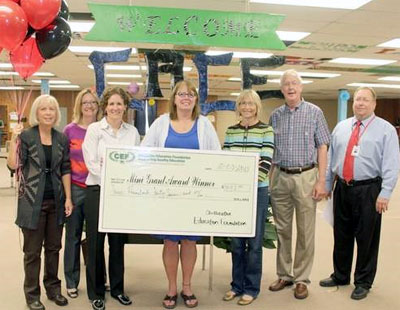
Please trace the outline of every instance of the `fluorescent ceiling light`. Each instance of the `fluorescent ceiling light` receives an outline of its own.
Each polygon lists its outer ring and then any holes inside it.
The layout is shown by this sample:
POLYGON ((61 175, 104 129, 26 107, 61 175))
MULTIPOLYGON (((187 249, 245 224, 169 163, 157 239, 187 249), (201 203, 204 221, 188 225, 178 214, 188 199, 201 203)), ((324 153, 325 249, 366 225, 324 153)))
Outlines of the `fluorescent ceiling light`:
POLYGON ((400 83, 400 77, 398 76, 386 76, 388 77, 383 77, 378 79, 378 80, 389 81, 399 81, 400 83))
POLYGON ((378 46, 378 47, 395 48, 399 48, 400 46, 400 38, 397 38, 380 44, 376 46, 378 46))
POLYGON ((12 68, 13 67, 11 63, 0 63, 0 68, 12 68))
POLYGON ((108 85, 130 85, 131 83, 132 82, 118 81, 114 81, 112 82, 107 82, 108 85))
POLYGON ((315 7, 343 9, 350 9, 354 10, 373 0, 314 0, 305 0, 307 1, 301 0, 250 0, 250 3, 257 3, 272 4, 283 5, 302 6, 315 7))
MULTIPOLYGON (((89 54, 93 52, 93 51, 106 52, 113 52, 120 51, 128 49, 129 48, 121 47, 111 47, 91 46, 69 46, 68 48, 71 52, 76 53, 80 53, 89 54)), ((134 48, 132 48, 132 50, 131 54, 136 54, 137 52, 138 51, 134 48)))
MULTIPOLYGON (((51 84, 55 85, 56 84, 71 84, 71 82, 67 80, 48 80, 48 83, 51 84)), ((37 83, 39 84, 43 81, 41 80, 32 80, 33 83, 37 83)))
POLYGON ((284 41, 298 41, 310 35, 310 32, 303 32, 285 31, 276 31, 276 33, 281 40, 284 41))
POLYGON ((233 93, 230 93, 231 96, 238 96, 241 94, 239 93, 235 93, 237 92, 233 93))
POLYGON ((140 78, 143 76, 139 74, 106 74, 106 77, 113 78, 140 78))
POLYGON ((0 71, 0 75, 6 76, 10 76, 12 75, 14 76, 19 74, 17 72, 9 71, 0 71))
POLYGON ((0 86, 0 90, 23 90, 24 88, 25 87, 15 86, 0 86))
MULTIPOLYGON (((298 72, 298 73, 301 77, 320 78, 332 78, 340 76, 340 74, 332 73, 327 73, 307 72, 298 72)), ((285 71, 279 71, 261 70, 253 69, 249 71, 252 74, 259 75, 263 75, 282 76, 284 72, 285 71)))
POLYGON ((400 89, 400 85, 396 84, 388 84, 370 83, 349 83, 351 84, 347 84, 347 86, 356 87, 365 87, 382 88, 389 88, 400 89))
POLYGON ((381 65, 385 65, 397 62, 396 60, 376 59, 370 59, 356 58, 352 58, 338 57, 340 58, 336 58, 329 61, 331 63, 345 64, 362 65, 373 65, 377 66, 381 65))
POLYGON ((242 79, 238 77, 232 77, 227 80, 230 81, 238 82, 242 81, 242 79))
MULTIPOLYGON (((258 52, 233 52, 233 58, 268 58, 272 56, 274 54, 268 53, 258 52)), ((224 55, 222 54, 232 53, 232 51, 218 51, 210 50, 205 53, 206 55, 213 56, 224 55)))
POLYGON ((63 85, 53 84, 48 85, 51 87, 49 88, 56 88, 71 89, 78 89, 81 87, 78 85, 63 85))
POLYGON ((70 27, 72 32, 89 32, 92 28, 94 26, 95 22, 91 21, 80 21, 82 22, 76 21, 68 21, 68 23, 70 27))
MULTIPOLYGON (((114 81, 112 82, 107 82, 108 85, 129 85, 132 83, 130 82, 118 81, 114 81)), ((141 82, 135 82, 136 84, 140 86, 144 84, 141 82)))
MULTIPOLYGON (((129 65, 105 65, 105 69, 107 70, 111 70, 130 71, 128 70, 135 71, 139 71, 139 70, 143 71, 147 71, 147 66, 129 65)), ((183 71, 185 72, 192 71, 193 68, 191 67, 183 67, 183 71)), ((93 65, 88 65, 88 69, 89 68, 93 70, 94 69, 93 65)))
POLYGON ((44 77, 52 77, 56 75, 50 72, 37 72, 33 74, 33 76, 44 77))

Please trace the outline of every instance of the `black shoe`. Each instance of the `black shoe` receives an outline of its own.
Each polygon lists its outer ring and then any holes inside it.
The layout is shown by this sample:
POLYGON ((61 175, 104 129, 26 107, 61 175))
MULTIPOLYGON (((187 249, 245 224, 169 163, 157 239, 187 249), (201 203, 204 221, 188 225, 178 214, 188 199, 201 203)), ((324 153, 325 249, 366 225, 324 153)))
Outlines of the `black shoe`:
POLYGON ((130 300, 129 296, 122 294, 120 294, 116 296, 112 296, 113 298, 117 300, 123 305, 131 305, 132 303, 131 298, 130 300))
POLYGON ((368 296, 369 290, 370 289, 359 286, 356 286, 356 287, 353 291, 351 295, 351 298, 355 300, 359 300, 363 299, 368 296))
POLYGON ((347 285, 350 283, 341 283, 335 280, 334 278, 330 277, 325 279, 324 279, 319 282, 319 285, 322 287, 332 287, 342 285, 347 285))
POLYGON ((93 310, 105 310, 105 305, 104 300, 100 299, 97 299, 92 301, 92 306, 93 310))
POLYGON ((63 295, 59 294, 57 294, 57 295, 50 297, 49 295, 48 299, 54 302, 55 302, 56 305, 61 306, 66 306, 68 303, 67 297, 66 299, 63 295))
POLYGON ((28 308, 31 310, 45 310, 45 308, 43 304, 38 300, 39 301, 35 301, 29 304, 28 303, 28 308))

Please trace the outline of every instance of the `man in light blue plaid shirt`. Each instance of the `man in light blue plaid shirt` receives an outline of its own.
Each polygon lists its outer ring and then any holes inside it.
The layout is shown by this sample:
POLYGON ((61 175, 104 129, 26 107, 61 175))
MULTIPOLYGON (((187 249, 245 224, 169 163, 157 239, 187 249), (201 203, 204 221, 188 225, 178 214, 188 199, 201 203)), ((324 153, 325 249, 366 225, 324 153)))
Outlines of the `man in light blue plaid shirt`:
POLYGON ((316 203, 325 197, 325 176, 327 164, 327 150, 330 140, 330 133, 324 115, 320 108, 302 99, 302 80, 299 74, 294 70, 286 70, 281 79, 281 90, 285 98, 286 103, 271 113, 270 122, 274 130, 275 148, 273 160, 273 168, 270 173, 270 184, 271 200, 278 236, 277 269, 278 279, 268 288, 272 291, 278 291, 295 283, 294 296, 298 299, 305 299, 308 295, 307 286, 310 282, 309 276, 311 272, 314 255, 315 218, 316 210, 316 203), (297 238, 294 263, 292 257, 292 224, 294 211, 296 212, 297 238))

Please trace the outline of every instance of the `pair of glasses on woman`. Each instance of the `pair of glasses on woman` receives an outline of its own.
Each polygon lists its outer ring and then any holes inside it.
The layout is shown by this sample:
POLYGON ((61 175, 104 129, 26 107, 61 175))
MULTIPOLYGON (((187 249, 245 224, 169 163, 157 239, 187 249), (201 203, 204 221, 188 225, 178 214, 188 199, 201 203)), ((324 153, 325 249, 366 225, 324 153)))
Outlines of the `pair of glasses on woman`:
POLYGON ((195 98, 196 96, 196 95, 192 93, 182 92, 177 92, 177 96, 181 98, 187 97, 191 99, 195 98))
POLYGON ((82 102, 82 105, 86 106, 91 105, 97 105, 97 102, 95 101, 86 101, 82 102))

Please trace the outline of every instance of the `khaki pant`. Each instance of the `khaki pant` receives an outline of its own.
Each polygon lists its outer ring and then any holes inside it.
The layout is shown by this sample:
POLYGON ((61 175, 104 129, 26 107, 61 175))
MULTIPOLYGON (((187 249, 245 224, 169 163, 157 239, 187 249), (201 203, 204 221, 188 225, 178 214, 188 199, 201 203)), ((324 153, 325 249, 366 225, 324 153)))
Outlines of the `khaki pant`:
POLYGON ((280 171, 278 167, 274 168, 270 187, 272 208, 278 235, 277 266, 277 274, 279 278, 284 280, 298 282, 310 283, 309 277, 312 267, 314 255, 314 247, 315 225, 316 203, 312 198, 312 191, 317 179, 318 168, 312 169, 299 174, 290 174, 280 171), (296 214, 297 236, 294 263, 292 257, 292 236, 293 218, 294 210, 296 214))

